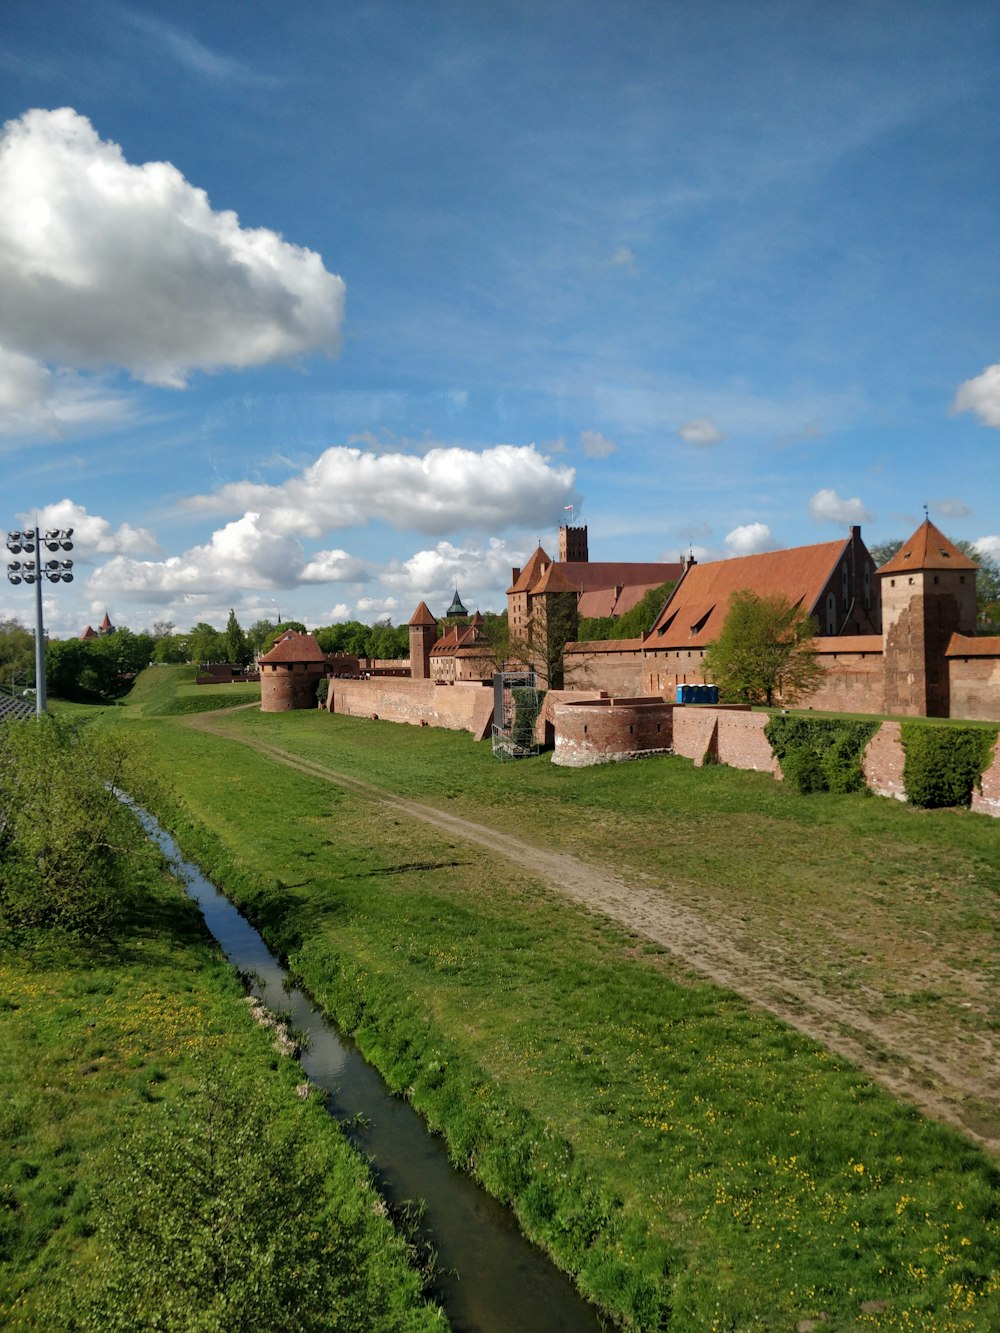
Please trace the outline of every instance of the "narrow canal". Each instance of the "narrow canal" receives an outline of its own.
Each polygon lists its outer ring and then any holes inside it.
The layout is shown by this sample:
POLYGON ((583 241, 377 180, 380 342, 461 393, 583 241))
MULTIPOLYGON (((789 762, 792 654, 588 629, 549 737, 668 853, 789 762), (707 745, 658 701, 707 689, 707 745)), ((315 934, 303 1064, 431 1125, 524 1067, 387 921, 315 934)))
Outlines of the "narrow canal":
POLYGON ((351 1121, 350 1139, 370 1159, 382 1194, 394 1205, 423 1202, 420 1230, 437 1255, 437 1274, 433 1288, 456 1333, 598 1333, 608 1325, 542 1253, 523 1238, 512 1215, 449 1162, 442 1140, 431 1133, 408 1103, 392 1095, 377 1073, 348 1041, 343 1040, 303 991, 287 988, 287 973, 239 911, 181 854, 173 840, 148 813, 133 805, 148 835, 159 845, 201 910, 208 927, 235 968, 254 977, 252 991, 274 1012, 289 1012, 292 1026, 310 1037, 299 1062, 309 1078, 325 1095, 327 1110, 340 1121, 351 1121))

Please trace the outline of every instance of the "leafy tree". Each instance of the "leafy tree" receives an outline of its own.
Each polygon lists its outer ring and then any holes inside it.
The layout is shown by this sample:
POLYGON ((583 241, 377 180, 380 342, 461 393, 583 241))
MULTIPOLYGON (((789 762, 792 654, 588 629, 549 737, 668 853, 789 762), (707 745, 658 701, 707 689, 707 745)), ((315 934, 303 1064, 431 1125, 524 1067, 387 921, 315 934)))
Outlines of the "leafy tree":
POLYGON ((156 638, 154 634, 153 659, 156 663, 166 664, 180 664, 188 661, 188 637, 184 634, 175 634, 172 633, 156 638))
POLYGON ((747 588, 733 594, 719 637, 706 649, 703 669, 719 687, 723 697, 729 700, 771 705, 778 694, 785 703, 796 703, 817 688, 825 671, 815 656, 815 623, 804 611, 780 594, 760 596, 747 588))
POLYGON ((248 643, 254 655, 259 654, 263 649, 264 644, 275 629, 274 623, 267 619, 262 619, 257 621, 246 631, 248 643))
POLYGON ((371 658, 390 660, 405 659, 409 654, 409 638, 408 627, 402 625, 394 628, 389 618, 377 622, 372 626, 368 641, 368 650, 365 655, 371 658))
POLYGON ((231 607, 225 633, 227 648, 227 661, 233 665, 244 667, 249 663, 252 657, 252 652, 246 636, 235 615, 235 611, 231 607))
POLYGON ((171 621, 167 620, 154 622, 151 633, 153 638, 156 640, 172 636, 175 629, 175 624, 171 621))
POLYGON ((28 683, 34 679, 34 636, 16 620, 9 619, 0 621, 0 685, 10 685, 14 683, 28 683))
POLYGON ((49 692, 63 698, 72 699, 96 690, 96 683, 88 642, 76 639, 52 641, 46 644, 45 653, 46 684, 49 692))
POLYGON ((870 546, 869 551, 877 569, 886 563, 899 551, 903 544, 903 539, 890 539, 870 546))
POLYGON ((190 659, 197 663, 221 662, 227 660, 227 645, 224 635, 206 622, 199 622, 193 627, 188 637, 188 643, 190 659))

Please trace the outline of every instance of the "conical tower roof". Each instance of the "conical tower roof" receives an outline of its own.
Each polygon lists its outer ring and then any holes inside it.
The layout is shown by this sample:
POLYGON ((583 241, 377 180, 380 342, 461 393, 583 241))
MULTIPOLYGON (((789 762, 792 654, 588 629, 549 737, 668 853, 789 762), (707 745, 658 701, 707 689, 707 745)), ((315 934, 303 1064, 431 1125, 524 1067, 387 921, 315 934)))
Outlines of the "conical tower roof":
POLYGON ((452 602, 446 613, 447 617, 458 616, 468 616, 467 610, 461 601, 457 587, 452 602))
POLYGON ((979 570, 978 564, 964 554, 929 520, 925 520, 892 558, 880 568, 879 574, 896 573, 917 570, 940 569, 953 569, 965 571, 979 570))
POLYGON ((436 619, 432 614, 424 601, 421 601, 408 622, 408 626, 423 626, 436 625, 436 619))

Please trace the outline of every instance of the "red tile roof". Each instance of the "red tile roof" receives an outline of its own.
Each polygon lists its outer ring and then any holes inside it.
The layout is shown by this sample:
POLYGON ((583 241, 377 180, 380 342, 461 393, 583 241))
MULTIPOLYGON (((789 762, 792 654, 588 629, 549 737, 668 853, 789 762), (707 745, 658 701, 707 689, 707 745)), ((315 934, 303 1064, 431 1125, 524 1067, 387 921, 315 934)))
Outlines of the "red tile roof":
POLYGON ((436 625, 436 620, 424 601, 421 601, 408 622, 408 626, 415 626, 436 625))
POLYGON ((645 640, 647 648, 703 647, 718 636, 727 613, 730 597, 738 590, 749 589, 761 596, 780 594, 812 613, 821 593, 849 542, 848 538, 832 542, 690 566, 645 640))
POLYGON ((978 570, 978 564, 965 555, 929 521, 925 520, 894 556, 880 568, 879 573, 890 573, 932 569, 978 570))
POLYGON ((539 545, 516 579, 508 590, 508 594, 528 592, 540 576, 543 565, 552 564, 551 559, 540 545, 539 545))
POLYGON ((946 652, 947 657, 993 657, 1000 658, 1000 636, 972 636, 955 633, 951 636, 946 652))
POLYGON ((645 594, 668 580, 664 579, 651 583, 637 583, 624 586, 618 585, 585 591, 580 594, 578 605, 578 612, 581 617, 592 617, 621 616, 635 607, 645 594))
POLYGON ((570 566, 569 564, 556 562, 548 565, 541 577, 528 591, 531 596, 543 594, 566 593, 577 594, 578 588, 573 581, 569 579, 565 572, 570 566))
POLYGON ((295 631, 288 631, 275 644, 269 652, 261 657, 261 661, 267 663, 286 662, 326 662, 326 655, 312 635, 295 631))

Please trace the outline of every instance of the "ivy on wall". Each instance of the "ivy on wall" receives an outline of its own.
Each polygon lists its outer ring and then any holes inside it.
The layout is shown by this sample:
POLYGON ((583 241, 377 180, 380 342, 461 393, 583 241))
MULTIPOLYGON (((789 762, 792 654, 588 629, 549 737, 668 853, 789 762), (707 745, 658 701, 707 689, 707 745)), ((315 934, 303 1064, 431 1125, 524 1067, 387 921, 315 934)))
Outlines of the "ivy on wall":
POLYGON ((932 727, 925 723, 902 722, 901 737, 905 755, 904 784, 908 800, 919 807, 934 808, 969 805, 974 787, 981 788, 982 774, 989 762, 999 729, 963 727, 932 727))
POLYGON ((860 762, 865 749, 878 729, 878 722, 833 718, 818 718, 775 714, 765 728, 765 734, 780 765, 785 779, 794 783, 800 792, 851 792, 867 790, 860 762))

